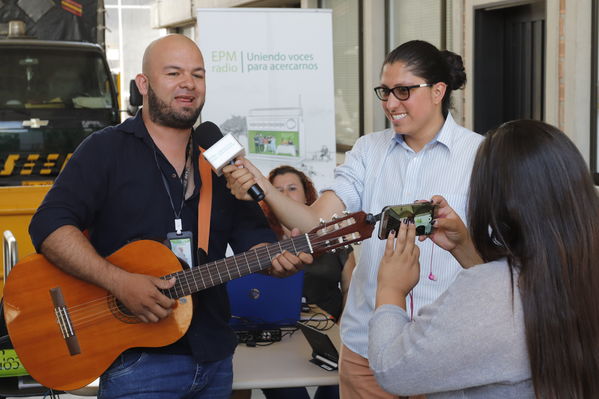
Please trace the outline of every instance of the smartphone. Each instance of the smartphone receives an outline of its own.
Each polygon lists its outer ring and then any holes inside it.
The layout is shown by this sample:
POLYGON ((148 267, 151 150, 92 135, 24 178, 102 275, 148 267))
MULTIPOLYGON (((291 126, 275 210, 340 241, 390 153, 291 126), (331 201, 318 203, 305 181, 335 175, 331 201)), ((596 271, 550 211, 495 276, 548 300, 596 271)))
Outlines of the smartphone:
POLYGON ((378 235, 381 240, 387 239, 390 231, 393 230, 398 231, 401 223, 405 221, 413 221, 416 227, 416 235, 429 235, 432 231, 432 221, 437 215, 438 205, 434 205, 429 202, 423 202, 421 203, 415 203, 390 206, 386 206, 382 211, 378 235))

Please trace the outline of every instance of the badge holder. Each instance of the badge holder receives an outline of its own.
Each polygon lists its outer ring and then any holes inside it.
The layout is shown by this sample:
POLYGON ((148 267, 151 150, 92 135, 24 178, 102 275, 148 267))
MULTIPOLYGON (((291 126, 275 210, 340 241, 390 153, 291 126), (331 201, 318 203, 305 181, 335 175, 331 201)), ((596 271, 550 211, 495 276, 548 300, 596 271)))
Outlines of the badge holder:
POLYGON ((167 239, 169 246, 172 251, 180 260, 184 261, 187 267, 191 268, 193 265, 193 234, 189 231, 180 231, 179 233, 175 232, 167 233, 167 239))

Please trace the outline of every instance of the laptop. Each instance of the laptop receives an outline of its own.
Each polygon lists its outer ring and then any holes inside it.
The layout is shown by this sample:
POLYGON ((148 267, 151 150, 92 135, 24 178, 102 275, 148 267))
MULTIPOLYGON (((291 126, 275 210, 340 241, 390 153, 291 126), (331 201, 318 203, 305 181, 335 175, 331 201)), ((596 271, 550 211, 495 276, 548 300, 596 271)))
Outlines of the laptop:
POLYGON ((333 343, 327 335, 321 331, 313 327, 302 322, 298 322, 297 325, 301 330, 312 349, 312 357, 311 362, 328 371, 336 370, 338 367, 339 356, 336 348, 333 343))
POLYGON ((232 316, 230 324, 235 330, 245 330, 253 328, 273 328, 289 326, 293 326, 300 318, 302 300, 303 278, 303 270, 291 276, 283 279, 256 273, 232 280, 227 283, 227 289, 229 296, 232 316))

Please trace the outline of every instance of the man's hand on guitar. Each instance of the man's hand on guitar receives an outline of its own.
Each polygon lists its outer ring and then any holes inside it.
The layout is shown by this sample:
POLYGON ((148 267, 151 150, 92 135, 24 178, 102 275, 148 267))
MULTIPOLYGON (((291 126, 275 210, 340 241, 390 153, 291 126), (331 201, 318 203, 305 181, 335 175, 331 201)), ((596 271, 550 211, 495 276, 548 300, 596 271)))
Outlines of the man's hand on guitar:
POLYGON ((157 277, 139 274, 125 272, 120 275, 115 287, 112 292, 118 300, 122 302, 129 311, 144 323, 157 322, 167 317, 171 313, 176 301, 162 294, 160 290, 168 289, 174 286, 176 278, 172 278, 168 280, 164 280, 157 277))
MULTIPOLYGON (((312 263, 313 259, 312 255, 302 252, 296 255, 288 251, 279 254, 272 259, 272 266, 268 269, 268 274, 277 277, 282 278, 290 276, 296 273, 303 268, 303 265, 312 263)), ((291 232, 291 236, 294 237, 300 235, 299 229, 295 228, 291 232)))

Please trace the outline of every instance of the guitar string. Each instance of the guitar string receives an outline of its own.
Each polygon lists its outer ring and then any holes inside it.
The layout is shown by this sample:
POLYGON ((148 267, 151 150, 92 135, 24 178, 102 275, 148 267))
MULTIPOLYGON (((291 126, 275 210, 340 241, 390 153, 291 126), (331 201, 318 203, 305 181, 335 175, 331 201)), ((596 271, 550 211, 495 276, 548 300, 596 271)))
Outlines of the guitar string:
MULTIPOLYGON (((86 313, 83 317, 79 317, 71 315, 71 322, 74 329, 81 329, 96 323, 105 318, 109 318, 113 317, 113 311, 118 311, 118 306, 111 301, 111 303, 106 310, 105 302, 108 298, 108 295, 103 298, 100 298, 101 303, 100 303, 86 309, 86 313), (96 313, 89 312, 95 307, 100 307, 96 313)), ((251 261, 251 266, 248 266, 248 269, 251 273, 251 269, 257 264, 251 261)), ((203 268, 202 273, 210 272, 209 268, 203 268)), ((265 258, 263 262, 268 262, 265 258)), ((78 312, 82 312, 80 308, 78 312)), ((307 247, 301 250, 308 249, 307 247)), ((267 247, 260 247, 265 249, 267 247)))
MULTIPOLYGON (((71 319, 74 328, 83 328, 90 322, 95 322, 104 317, 112 317, 112 311, 116 310, 120 307, 112 302, 106 310, 105 302, 108 300, 108 295, 91 301, 85 304, 75 305, 79 309, 69 312, 71 319), (78 317, 72 313, 80 313, 84 311, 87 313, 84 317, 78 317), (94 314, 89 312, 95 307, 102 307, 99 311, 94 314)), ((228 266, 227 261, 234 260, 238 269, 239 267, 235 258, 239 257, 243 254, 233 257, 225 258, 225 259, 200 266, 199 271, 203 280, 206 281, 202 275, 208 274, 213 285, 212 286, 223 283, 224 272, 222 275, 218 264, 228 266), (213 276, 217 276, 220 281, 215 284, 213 276), (211 273, 216 269, 216 273, 211 273)), ((293 241, 297 241, 297 238, 304 238, 304 236, 299 236, 284 242, 280 242, 266 246, 253 249, 259 262, 247 262, 248 271, 251 273, 254 267, 262 263, 258 257, 258 252, 269 254, 268 247, 278 246, 281 250, 283 243, 287 250, 291 249, 290 243, 295 250, 297 247, 293 241)), ((195 275, 198 269, 189 269, 176 273, 185 277, 188 291, 191 287, 188 277, 190 275, 197 285, 197 281, 195 281, 195 275)), ((313 248, 317 248, 322 243, 326 244, 326 240, 322 239, 311 242, 313 248)), ((309 249, 310 243, 302 243, 298 252, 301 252, 309 249)), ((318 235, 315 233, 308 235, 309 239, 318 235)), ((247 258, 247 252, 242 255, 247 258)), ((264 259, 265 262, 271 259, 264 259)), ((204 284, 205 288, 209 288, 204 284)))
MULTIPOLYGON (((239 273, 238 278, 242 276, 236 259, 242 255, 246 260, 247 267, 250 274, 255 264, 252 262, 247 262, 247 254, 249 251, 238 255, 223 259, 218 261, 203 265, 201 267, 172 274, 162 277, 165 278, 177 274, 183 276, 186 281, 188 290, 191 288, 188 277, 188 275, 192 277, 196 287, 198 286, 194 276, 199 268, 200 276, 204 283, 204 289, 209 288, 206 284, 203 275, 207 272, 213 286, 230 280, 231 277, 227 263, 227 260, 233 260, 239 273), (225 270, 230 278, 223 281, 219 266, 223 264, 228 267, 225 270), (216 268, 216 274, 220 282, 214 283, 212 269, 216 268)), ((100 318, 111 317, 114 310, 118 309, 118 305, 111 303, 106 310, 105 303, 109 296, 107 296, 93 300, 85 304, 76 305, 79 309, 74 312, 87 311, 87 316, 80 318, 75 317, 70 314, 73 326, 79 328, 83 328, 92 321, 95 322, 100 318), (98 307, 98 304, 102 309, 95 314, 88 313, 92 307, 98 307)), ((328 239, 318 237, 318 233, 309 233, 307 242, 303 243, 299 251, 293 242, 305 237, 306 235, 295 237, 291 239, 262 247, 256 248, 254 250, 258 266, 261 262, 258 256, 258 251, 263 252, 265 251, 268 256, 267 260, 270 260, 270 251, 267 249, 278 245, 280 250, 283 250, 281 244, 285 244, 287 250, 290 250, 289 243, 293 246, 294 251, 299 252, 305 251, 312 245, 312 249, 317 248, 320 244, 324 243, 326 247, 329 243, 328 239), (320 241, 314 238, 320 238, 320 241)), ((176 297, 185 296, 183 291, 180 296, 177 292, 176 287, 173 286, 176 297)), ((351 240, 346 243, 354 242, 358 240, 351 240)))
MULTIPOLYGON (((82 328, 92 322, 94 323, 103 318, 108 317, 113 317, 113 311, 120 312, 118 304, 115 301, 114 297, 109 298, 107 297, 102 298, 102 303, 98 303, 94 306, 87 307, 82 315, 71 315, 71 321, 74 328, 82 328), (109 300, 108 306, 105 304, 109 300)), ((210 271, 206 269, 200 271, 205 275, 210 271)), ((182 285, 186 284, 181 278, 180 280, 182 285)), ((169 293, 165 293, 170 297, 169 293)), ((179 297, 184 295, 176 295, 179 297)), ((81 309, 79 309, 79 313, 81 313, 81 309)))
MULTIPOLYGON (((82 317, 74 317, 72 320, 73 329, 77 330, 81 330, 89 326, 93 326, 103 319, 107 319, 115 317, 114 314, 115 312, 119 312, 117 304, 116 306, 113 301, 107 310, 106 306, 103 304, 101 305, 101 309, 97 309, 95 313, 90 312, 91 308, 87 310, 87 314, 82 317)), ((102 302, 106 301, 108 297, 104 297, 102 302)), ((127 316, 133 318, 136 316, 127 316)), ((98 308, 97 304, 95 307, 98 308)))
MULTIPOLYGON (((189 282, 190 278, 195 281, 195 286, 199 286, 195 277, 195 274, 201 273, 201 277, 204 282, 208 279, 204 277, 210 266, 218 267, 223 265, 227 266, 227 259, 230 263, 231 258, 235 258, 241 256, 242 254, 236 256, 223 259, 202 265, 198 268, 188 269, 169 274, 161 277, 164 279, 179 275, 178 282, 184 288, 190 289, 192 286, 189 282)), ((70 313, 76 313, 81 307, 85 307, 93 302, 101 302, 102 306, 108 295, 88 302, 70 307, 70 313)), ((252 273, 252 269, 259 263, 252 262, 248 262, 246 267, 248 272, 243 273, 239 268, 238 264, 236 263, 238 271, 234 272, 235 278, 241 277, 243 275, 252 273)), ((218 275, 219 283, 223 283, 224 281, 219 271, 214 276, 218 275)), ((204 289, 211 286, 205 283, 204 283, 204 289)), ((308 247, 303 248, 303 245, 300 251, 308 249, 308 247)), ((262 259, 263 263, 268 260, 262 259)), ((211 277, 212 282, 215 279, 211 277)), ((289 246, 288 250, 292 248, 289 246)), ((262 260, 256 259, 260 262, 262 260)))
MULTIPOLYGON (((167 279, 170 277, 177 275, 180 288, 182 292, 178 293, 177 285, 169 290, 171 291, 164 294, 171 297, 169 293, 175 293, 177 298, 183 296, 194 287, 201 287, 196 277, 199 273, 203 283, 204 289, 211 285, 204 283, 208 279, 205 275, 209 275, 213 285, 220 284, 230 279, 224 279, 225 274, 231 276, 231 272, 225 272, 221 273, 220 268, 223 264, 229 268, 231 258, 240 257, 238 256, 227 258, 192 269, 189 269, 161 277, 167 279), (212 272, 216 269, 216 273, 212 272), (193 285, 190 281, 193 280, 193 285)), ((234 260, 238 272, 233 271, 234 279, 243 275, 252 273, 260 269, 254 270, 256 265, 261 266, 261 264, 269 264, 270 259, 257 257, 257 262, 248 262, 248 264, 243 266, 243 273, 235 259, 234 260)), ((100 307, 104 308, 108 295, 83 304, 73 306, 69 312, 72 318, 76 318, 77 314, 84 311, 89 312, 94 301, 100 307)), ((118 304, 110 307, 111 310, 118 308, 118 304)), ((304 248, 305 244, 301 246, 301 250, 305 250, 309 247, 304 248)), ((292 249, 287 243, 284 247, 290 247, 286 249, 292 249)), ((257 248, 258 252, 264 252, 257 248)))
MULTIPOLYGON (((325 226, 321 226, 317 232, 304 234, 287 240, 275 242, 275 243, 261 247, 255 248, 253 251, 265 249, 267 253, 269 260, 273 258, 270 255, 269 249, 279 246, 280 251, 275 251, 277 255, 286 250, 292 253, 305 252, 310 249, 319 249, 321 245, 330 249, 350 244, 357 241, 361 241, 360 238, 349 240, 345 237, 342 241, 332 242, 332 238, 321 236, 318 231, 322 229, 332 228, 333 229, 325 232, 327 236, 334 232, 338 232, 352 225, 359 225, 357 219, 344 226, 339 226, 340 223, 346 222, 351 218, 355 218, 354 214, 347 217, 342 219, 333 224, 325 226), (301 240, 301 245, 299 251, 294 241, 307 237, 306 241, 301 240), (281 244, 284 244, 286 247, 282 249, 281 244)), ((235 259, 243 254, 237 256, 225 258, 219 261, 206 264, 207 268, 211 268, 215 269, 221 284, 226 281, 231 280, 231 278, 223 280, 221 276, 221 270, 229 273, 229 268, 220 268, 219 262, 225 263, 231 260, 235 261, 235 259)), ((346 232, 335 237, 338 240, 353 233, 346 232)), ((246 255, 249 251, 242 253, 246 255)), ((226 275, 223 271, 222 276, 226 275)), ((241 277, 241 273, 240 275, 234 278, 241 277)))
MULTIPOLYGON (((182 277, 188 280, 188 276, 184 276, 184 274, 198 274, 198 268, 192 268, 183 270, 163 276, 160 278, 167 279, 171 277, 179 275, 178 283, 183 284, 181 276, 182 277)), ((213 262, 217 267, 222 263, 226 264, 226 260, 232 258, 231 257, 227 258, 221 259, 220 260, 201 265, 198 267, 203 270, 201 272, 205 275, 206 267, 211 265, 213 262)), ((71 311, 73 311, 80 307, 84 307, 90 302, 88 302, 70 307, 71 311)), ((247 262, 248 266, 248 270, 256 265, 252 262, 247 262)), ((92 301, 104 301, 106 297, 102 297, 92 301)), ((240 257, 243 254, 239 254, 234 257, 240 257)), ((244 273, 239 272, 239 277, 244 273)), ((208 284, 203 284, 208 288, 209 288, 208 284)), ((192 280, 196 278, 192 276, 192 280)), ((203 276, 200 277, 205 280, 203 276)))
MULTIPOLYGON (((97 314, 101 314, 105 311, 107 316, 111 316, 113 311, 119 308, 118 304, 111 303, 108 307, 109 312, 106 312, 105 305, 105 301, 109 300, 107 295, 84 304, 73 306, 80 309, 69 312, 73 324, 78 323, 79 328, 87 321, 92 320, 96 321, 96 315, 90 312, 94 306, 93 302, 96 302, 95 307, 99 307, 102 309, 97 314), (86 317, 79 318, 74 313, 86 311, 86 317)), ((231 279, 229 269, 224 269, 229 276, 229 279, 223 280, 224 272, 221 276, 221 270, 219 266, 223 264, 228 267, 227 261, 234 260, 240 278, 242 274, 237 263, 236 258, 242 255, 247 259, 246 253, 224 259, 204 265, 199 268, 200 274, 204 283, 204 289, 210 287, 205 284, 203 275, 207 272, 211 280, 213 286, 222 283, 231 279), (213 275, 218 277, 219 281, 215 285, 213 275), (216 274, 212 273, 211 268, 216 270, 216 274)), ((286 250, 290 250, 292 246, 297 251, 294 241, 298 238, 304 238, 304 236, 299 236, 292 239, 262 247, 256 248, 255 253, 259 266, 261 262, 258 256, 258 251, 265 252, 269 255, 268 247, 274 247, 278 245, 279 249, 283 250, 282 244, 284 244, 286 250)), ((192 270, 187 270, 162 277, 165 278, 178 274, 185 278, 188 291, 191 287, 188 276, 191 276, 194 281, 196 288, 198 285, 195 276, 198 269, 192 270)), ((322 243, 328 244, 325 239, 311 241, 312 246, 315 247, 322 243)), ((306 251, 309 247, 310 243, 302 243, 301 249, 297 252, 306 251)), ((247 267, 250 274, 255 264, 252 262, 245 262, 249 265, 247 267)), ((186 296, 183 292, 179 295, 175 285, 174 290, 177 297, 186 296)), ((316 233, 308 234, 308 239, 313 238, 319 235, 316 233)), ((184 288, 184 283, 180 284, 184 288)))
MULTIPOLYGON (((185 291, 191 291, 191 287, 201 287, 195 275, 199 274, 203 282, 204 289, 211 287, 206 282, 209 276, 212 286, 223 282, 224 272, 221 276, 220 270, 215 274, 210 266, 218 267, 224 265, 229 267, 230 257, 219 261, 199 266, 199 268, 189 269, 161 277, 166 279, 176 275, 178 278, 177 284, 182 288, 180 294, 177 285, 169 290, 165 290, 164 294, 172 298, 170 294, 174 293, 177 298, 185 295, 185 291), (217 277, 219 281, 214 281, 217 277), (192 286, 191 279, 194 283, 192 286)), ((261 264, 265 265, 269 263, 270 259, 259 257, 259 252, 265 252, 257 248, 256 255, 256 262, 248 262, 247 265, 243 265, 245 273, 240 270, 237 261, 236 264, 237 272, 233 272, 236 277, 240 277, 244 274, 249 274, 255 271, 260 270, 261 264), (259 266, 256 270, 256 265, 259 266)), ((76 318, 78 313, 83 312, 89 312, 94 301, 98 307, 104 308, 108 295, 83 304, 73 306, 69 312, 72 318, 76 318)), ((118 305, 111 305, 109 309, 114 310, 118 308, 118 305)))

